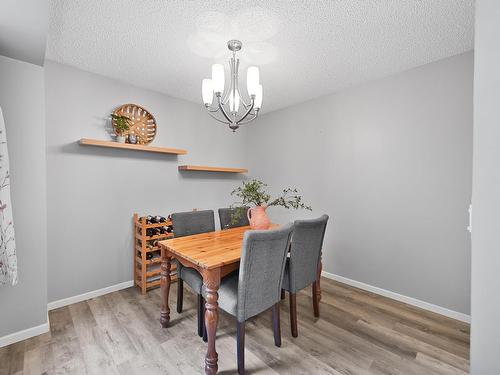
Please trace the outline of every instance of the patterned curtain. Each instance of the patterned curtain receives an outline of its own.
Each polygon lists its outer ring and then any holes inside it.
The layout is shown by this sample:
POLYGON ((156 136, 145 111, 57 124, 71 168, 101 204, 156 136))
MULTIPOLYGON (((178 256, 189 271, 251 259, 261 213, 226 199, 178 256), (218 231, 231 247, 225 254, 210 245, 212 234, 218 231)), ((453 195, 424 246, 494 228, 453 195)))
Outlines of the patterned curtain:
POLYGON ((0 109, 0 284, 6 284, 13 285, 17 284, 18 279, 17 274, 17 262, 15 240, 14 227, 12 215, 12 208, 10 196, 10 185, 9 162, 7 143, 7 138, 5 125, 1 108, 0 109))

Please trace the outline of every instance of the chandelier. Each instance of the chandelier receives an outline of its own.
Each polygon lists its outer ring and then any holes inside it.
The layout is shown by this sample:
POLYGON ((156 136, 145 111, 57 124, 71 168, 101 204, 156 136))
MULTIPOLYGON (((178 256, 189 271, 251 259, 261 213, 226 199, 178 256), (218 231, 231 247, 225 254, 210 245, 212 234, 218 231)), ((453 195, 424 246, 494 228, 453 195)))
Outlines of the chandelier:
POLYGON ((212 65, 212 79, 203 79, 202 84, 202 96, 205 107, 210 115, 218 121, 227 125, 234 131, 242 125, 250 122, 257 118, 260 109, 262 104, 263 94, 263 88, 259 81, 259 71, 258 67, 252 66, 247 69, 247 80, 248 102, 240 94, 238 83, 238 79, 239 59, 236 58, 236 52, 242 49, 242 42, 238 40, 230 40, 227 45, 229 50, 232 51, 232 57, 229 62, 230 68, 230 84, 227 90, 225 90, 225 83, 224 68, 222 64, 216 64, 212 65), (213 105, 214 98, 215 93, 215 105, 213 105))

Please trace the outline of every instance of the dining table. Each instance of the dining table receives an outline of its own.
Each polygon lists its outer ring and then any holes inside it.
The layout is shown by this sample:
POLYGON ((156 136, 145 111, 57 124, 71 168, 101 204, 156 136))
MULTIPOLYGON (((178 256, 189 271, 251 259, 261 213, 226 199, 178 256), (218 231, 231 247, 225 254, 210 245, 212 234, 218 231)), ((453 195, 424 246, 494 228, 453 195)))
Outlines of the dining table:
MULTIPOLYGON (((172 281, 171 274, 171 263, 174 258, 183 265, 197 270, 203 278, 203 284, 206 290, 205 307, 205 323, 207 334, 207 350, 205 358, 205 373, 211 375, 217 374, 218 368, 218 354, 216 350, 216 335, 219 316, 218 301, 218 290, 223 277, 239 268, 244 235, 246 231, 251 230, 250 226, 244 226, 170 239, 158 242, 161 252, 161 264, 160 279, 162 303, 160 315, 160 323, 163 328, 167 328, 170 321, 169 294, 172 281)), ((317 297, 321 298, 321 289, 318 282, 317 297)), ((321 264, 318 270, 318 281, 321 271, 321 264)), ((278 227, 275 223, 272 227, 278 227)))

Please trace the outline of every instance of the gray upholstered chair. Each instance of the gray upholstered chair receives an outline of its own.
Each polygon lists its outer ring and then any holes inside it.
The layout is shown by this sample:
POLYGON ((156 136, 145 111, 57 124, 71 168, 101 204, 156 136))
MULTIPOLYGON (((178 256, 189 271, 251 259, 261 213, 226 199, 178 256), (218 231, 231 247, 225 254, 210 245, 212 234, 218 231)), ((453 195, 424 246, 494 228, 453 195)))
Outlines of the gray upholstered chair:
POLYGON ((290 318, 292 337, 298 337, 297 322, 296 299, 296 293, 301 290, 312 284, 312 296, 314 313, 315 317, 319 317, 319 302, 317 293, 317 282, 322 246, 325 232, 328 220, 328 215, 324 215, 319 218, 310 220, 298 220, 294 222, 294 230, 291 245, 290 255, 286 262, 286 264, 282 288, 289 292, 290 308, 290 318))
MULTIPOLYGON (((205 210, 201 211, 195 211, 175 213, 171 215, 174 234, 175 237, 180 237, 215 231, 215 223, 213 210, 205 210)), ((185 281, 198 296, 198 335, 204 338, 204 308, 205 304, 201 293, 201 289, 204 281, 198 271, 192 268, 183 266, 180 262, 176 261, 177 267, 178 280, 177 284, 178 288, 177 297, 177 312, 181 314, 183 307, 183 285, 185 281)))
POLYGON ((232 222, 232 216, 236 209, 237 208, 219 208, 218 212, 219 214, 220 224, 221 230, 237 227, 245 226, 249 225, 247 214, 247 210, 245 210, 237 222, 235 223, 232 222))
MULTIPOLYGON (((289 224, 275 230, 247 231, 244 235, 239 272, 234 273, 223 279, 218 292, 219 296, 218 302, 219 308, 236 317, 237 321, 237 348, 238 370, 239 374, 244 374, 244 355, 245 321, 250 318, 272 307, 274 339, 276 346, 281 346, 281 336, 279 314, 279 308, 280 294, 285 265, 291 236, 293 229, 293 224, 289 224)), ((206 299, 205 289, 203 288, 202 293, 206 299)))

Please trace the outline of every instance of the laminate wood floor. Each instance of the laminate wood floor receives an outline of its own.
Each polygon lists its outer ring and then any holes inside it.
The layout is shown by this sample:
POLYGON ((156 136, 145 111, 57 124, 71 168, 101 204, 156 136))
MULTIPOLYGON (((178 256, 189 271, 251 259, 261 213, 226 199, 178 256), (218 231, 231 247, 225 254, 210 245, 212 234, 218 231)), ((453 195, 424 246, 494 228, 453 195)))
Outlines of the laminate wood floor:
MULTIPOLYGON (((319 319, 314 319, 309 289, 297 296, 299 338, 292 338, 289 329, 288 297, 281 303, 282 348, 274 347, 270 311, 247 322, 246 343, 246 368, 248 374, 388 374, 408 375, 467 374, 469 369, 469 325, 330 280, 322 279, 323 297, 320 304, 321 314, 319 319)), ((176 283, 171 291, 171 326, 164 330, 159 325, 160 294, 157 288, 143 297, 137 288, 127 289, 51 311, 50 315, 50 332, 0 349, 0 375, 13 374, 126 374, 202 374, 206 346, 196 334, 196 298, 185 286, 184 312, 178 315, 175 310, 176 283)), ((217 341, 220 374, 236 374, 236 355, 235 320, 222 312, 219 322, 217 341)))

